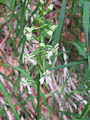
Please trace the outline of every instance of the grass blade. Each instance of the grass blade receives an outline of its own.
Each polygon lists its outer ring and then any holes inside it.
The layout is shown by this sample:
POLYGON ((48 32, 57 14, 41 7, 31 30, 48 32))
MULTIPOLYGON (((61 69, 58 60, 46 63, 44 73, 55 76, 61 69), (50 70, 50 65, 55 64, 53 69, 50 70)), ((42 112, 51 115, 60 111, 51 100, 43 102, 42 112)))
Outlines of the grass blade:
POLYGON ((85 1, 84 3, 83 14, 83 25, 85 36, 86 44, 87 50, 88 52, 88 36, 89 22, 89 2, 85 1))
POLYGON ((62 65, 53 67, 48 70, 54 70, 61 69, 67 67, 76 66, 74 65, 84 64, 88 62, 85 60, 79 60, 66 64, 62 65))
POLYGON ((4 77, 3 78, 7 80, 12 83, 14 82, 11 80, 5 75, 1 72, 0 71, 0 75, 4 77))
POLYGON ((58 27, 54 35, 54 45, 55 45, 59 42, 61 35, 62 30, 64 21, 64 17, 66 8, 66 4, 67 0, 63 0, 62 7, 60 13, 59 20, 58 27))
POLYGON ((81 117, 80 115, 80 120, 81 120, 86 117, 87 114, 90 109, 90 101, 88 101, 87 105, 85 107, 82 112, 81 117))
POLYGON ((83 15, 83 25, 85 37, 86 42, 87 54, 88 61, 89 67, 89 71, 90 69, 90 64, 89 51, 88 43, 88 39, 89 25, 89 7, 90 3, 89 5, 90 2, 86 1, 84 2, 83 15))
POLYGON ((84 0, 80 0, 80 4, 79 4, 81 8, 82 4, 83 6, 84 0))
POLYGON ((15 115, 17 120, 20 120, 19 116, 12 102, 11 101, 9 96, 3 84, 0 82, 0 89, 1 89, 3 93, 6 98, 6 99, 10 106, 15 115))
POLYGON ((10 67, 20 72, 32 82, 33 82, 32 78, 28 75, 28 73, 19 67, 18 66, 14 66, 10 64, 4 64, 4 66, 10 67))
POLYGON ((19 66, 22 67, 22 59, 24 51, 26 39, 24 36, 23 40, 23 44, 22 49, 20 56, 19 62, 19 66))

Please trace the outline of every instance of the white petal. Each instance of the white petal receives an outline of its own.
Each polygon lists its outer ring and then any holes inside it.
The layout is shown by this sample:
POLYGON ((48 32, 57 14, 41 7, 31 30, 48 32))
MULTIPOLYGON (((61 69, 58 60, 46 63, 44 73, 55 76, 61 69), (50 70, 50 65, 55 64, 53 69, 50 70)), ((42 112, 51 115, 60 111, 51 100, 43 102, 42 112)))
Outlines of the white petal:
POLYGON ((37 63, 37 61, 33 59, 30 59, 30 62, 34 65, 38 64, 37 63))
POLYGON ((51 11, 53 10, 53 4, 51 4, 48 6, 48 10, 51 11))
POLYGON ((32 94, 32 93, 31 89, 29 85, 27 85, 28 94, 32 94))
POLYGON ((39 79, 41 86, 44 82, 44 77, 41 77, 43 78, 40 78, 40 81, 39 79))
POLYGON ((50 29, 47 33, 49 37, 51 37, 53 33, 52 29, 51 31, 50 29))
POLYGON ((24 86, 27 86, 27 82, 26 79, 22 78, 21 80, 24 86))
POLYGON ((50 76, 50 71, 47 70, 42 74, 47 77, 50 76))
POLYGON ((39 1, 41 2, 39 3, 44 4, 44 1, 42 0, 39 1))
POLYGON ((48 51, 47 58, 47 59, 51 59, 50 58, 52 55, 53 54, 52 51, 48 51))
POLYGON ((30 33, 26 33, 26 37, 28 41, 31 40, 32 34, 30 33))
POLYGON ((54 47, 55 49, 59 47, 59 43, 57 43, 54 47))
POLYGON ((32 30, 32 26, 31 28, 29 27, 25 27, 24 29, 26 34, 27 32, 30 33, 31 33, 33 29, 32 30))
POLYGON ((59 48, 59 44, 57 43, 52 50, 53 53, 56 53, 57 52, 59 48))
POLYGON ((51 77, 46 77, 46 83, 49 84, 47 83, 51 82, 51 77))
POLYGON ((51 65, 52 63, 50 59, 49 58, 49 63, 47 63, 51 65))

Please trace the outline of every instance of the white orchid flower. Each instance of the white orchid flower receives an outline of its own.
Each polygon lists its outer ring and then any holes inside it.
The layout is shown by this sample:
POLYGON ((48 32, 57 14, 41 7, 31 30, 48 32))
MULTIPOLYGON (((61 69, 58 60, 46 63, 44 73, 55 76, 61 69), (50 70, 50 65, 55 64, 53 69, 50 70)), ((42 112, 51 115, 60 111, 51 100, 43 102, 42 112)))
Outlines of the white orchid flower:
POLYGON ((41 76, 40 81, 39 79, 41 86, 44 82, 44 79, 46 78, 42 77, 41 76))
POLYGON ((37 63, 37 62, 34 58, 33 59, 34 55, 26 54, 24 54, 24 58, 26 63, 29 62, 33 64, 34 65, 38 64, 37 63))
POLYGON ((32 33, 26 33, 26 37, 28 41, 30 41, 32 37, 32 33))
POLYGON ((24 29, 26 34, 27 33, 31 33, 33 31, 33 27, 29 28, 31 27, 25 27, 24 29))
POLYGON ((48 10, 51 11, 53 10, 53 4, 51 4, 48 6, 48 10))
POLYGON ((48 82, 52 81, 51 80, 50 73, 47 69, 43 74, 44 75, 40 78, 40 82, 41 86, 44 82, 45 80, 48 85, 48 82))
POLYGON ((46 57, 48 60, 50 65, 51 63, 52 65, 51 59, 50 59, 53 54, 57 52, 59 48, 59 44, 56 44, 53 49, 52 47, 49 51, 48 49, 46 57))
POLYGON ((27 79, 23 78, 21 80, 24 86, 28 85, 27 84, 26 80, 27 79))
POLYGON ((32 94, 31 87, 30 88, 31 84, 32 83, 28 83, 27 80, 28 79, 22 78, 21 80, 24 86, 27 87, 28 93, 28 94, 32 94))
POLYGON ((53 53, 56 53, 57 52, 59 48, 59 44, 57 43, 52 50, 53 53))
POLYGON ((37 61, 31 58, 30 57, 30 62, 34 65, 38 64, 37 63, 37 61))
POLYGON ((47 59, 51 59, 49 58, 53 55, 52 51, 47 51, 47 59))
POLYGON ((30 86, 28 84, 27 86, 28 94, 32 94, 32 91, 30 86))
POLYGON ((52 51, 47 51, 47 55, 46 56, 49 62, 49 64, 52 64, 50 57, 53 55, 52 51))
POLYGON ((28 41, 32 40, 32 31, 37 29, 39 28, 34 26, 32 27, 25 27, 24 29, 24 33, 28 41))

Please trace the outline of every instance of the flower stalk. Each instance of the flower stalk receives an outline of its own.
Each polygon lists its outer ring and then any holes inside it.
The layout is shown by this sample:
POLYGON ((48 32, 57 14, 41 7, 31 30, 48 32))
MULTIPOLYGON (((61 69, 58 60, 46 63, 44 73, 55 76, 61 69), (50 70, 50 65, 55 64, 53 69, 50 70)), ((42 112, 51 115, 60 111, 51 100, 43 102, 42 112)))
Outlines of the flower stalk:
POLYGON ((56 30, 57 26, 52 23, 53 22, 49 22, 45 19, 45 15, 50 11, 53 9, 53 5, 50 5, 46 11, 46 8, 44 6, 44 0, 39 0, 39 4, 37 5, 39 5, 38 10, 33 16, 35 23, 39 23, 35 26, 34 24, 32 27, 25 27, 25 33, 27 40, 30 44, 34 42, 32 41, 35 40, 37 41, 37 47, 33 52, 24 54, 24 58, 26 63, 29 64, 36 66, 36 70, 38 71, 37 74, 38 78, 37 79, 37 83, 36 81, 37 85, 37 120, 40 120, 40 85, 44 84, 45 83, 47 84, 51 82, 50 71, 48 71, 48 66, 51 66, 52 64, 52 58, 54 54, 55 54, 58 49, 58 44, 54 46, 45 44, 45 38, 50 39, 50 38, 55 30, 56 30))
MULTIPOLYGON (((40 120, 40 82, 38 78, 37 83, 37 120, 40 120)), ((40 74, 39 77, 40 79, 40 74)))

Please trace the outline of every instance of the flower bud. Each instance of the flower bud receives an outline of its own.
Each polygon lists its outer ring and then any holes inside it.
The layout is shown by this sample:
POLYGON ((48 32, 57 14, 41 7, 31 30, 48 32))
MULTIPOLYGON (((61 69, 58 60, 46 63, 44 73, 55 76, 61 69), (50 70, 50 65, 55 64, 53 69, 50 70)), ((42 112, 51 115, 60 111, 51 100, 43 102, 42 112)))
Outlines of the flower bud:
POLYGON ((53 4, 50 4, 48 7, 48 11, 52 11, 53 9, 53 4))
POLYGON ((38 21, 39 20, 39 16, 36 14, 33 15, 34 19, 34 20, 38 21))
POLYGON ((45 44, 44 43, 40 43, 39 45, 40 47, 45 48, 45 44))
POLYGON ((40 4, 44 4, 44 1, 43 0, 39 0, 40 2, 40 4))
POLYGON ((48 30, 47 33, 48 36, 51 37, 53 33, 53 31, 52 30, 48 30))

